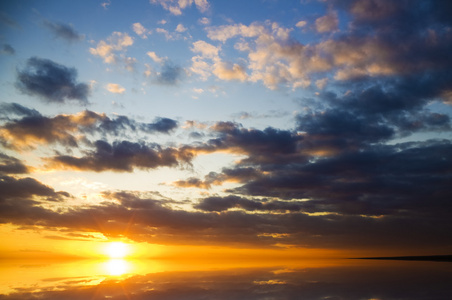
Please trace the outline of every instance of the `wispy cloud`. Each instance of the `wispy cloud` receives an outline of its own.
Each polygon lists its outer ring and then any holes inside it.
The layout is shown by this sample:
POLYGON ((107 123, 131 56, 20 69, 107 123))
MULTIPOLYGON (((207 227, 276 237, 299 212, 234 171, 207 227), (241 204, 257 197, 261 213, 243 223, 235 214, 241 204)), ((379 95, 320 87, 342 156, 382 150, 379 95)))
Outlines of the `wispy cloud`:
POLYGON ((108 83, 106 87, 107 90, 112 93, 119 94, 123 94, 125 92, 125 88, 118 84, 112 83, 108 83))
POLYGON ((150 3, 154 4, 158 4, 162 6, 165 10, 168 10, 171 14, 176 15, 181 15, 183 10, 195 4, 197 8, 200 12, 206 12, 209 8, 209 4, 207 0, 181 0, 183 1, 177 0, 150 0, 150 3))
POLYGON ((3 44, 3 45, 0 51, 0 54, 9 55, 13 55, 17 52, 15 50, 11 45, 7 44, 3 44))
POLYGON ((148 51, 146 54, 155 62, 161 64, 166 60, 167 60, 167 57, 159 57, 156 53, 152 51, 148 51))
POLYGON ((63 39, 69 42, 73 42, 82 40, 86 37, 84 35, 80 34, 74 29, 72 25, 65 24, 61 23, 55 23, 48 20, 44 20, 43 22, 44 26, 52 32, 55 36, 55 37, 63 39))
POLYGON ((137 22, 138 23, 134 23, 132 26, 133 31, 142 38, 145 39, 147 39, 147 34, 148 34, 152 31, 147 30, 142 24, 137 22))
POLYGON ((170 62, 166 61, 163 65, 160 72, 157 72, 155 77, 154 80, 157 84, 168 85, 176 85, 181 81, 184 76, 185 73, 183 68, 179 66, 175 65, 170 62))
POLYGON ((18 29, 22 29, 21 25, 18 23, 13 19, 6 13, 2 11, 1 13, 0 11, 0 23, 2 23, 7 26, 11 28, 18 29))

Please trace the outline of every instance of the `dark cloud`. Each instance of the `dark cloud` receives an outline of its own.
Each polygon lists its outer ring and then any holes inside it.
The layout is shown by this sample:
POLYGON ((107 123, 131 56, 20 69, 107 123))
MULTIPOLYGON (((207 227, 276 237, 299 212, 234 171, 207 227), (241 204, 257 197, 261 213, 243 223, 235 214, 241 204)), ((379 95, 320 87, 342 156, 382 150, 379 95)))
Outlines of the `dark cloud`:
POLYGON ((3 24, 15 29, 21 29, 21 26, 7 14, 4 12, 0 12, 0 22, 3 23, 3 24))
POLYGON ((16 87, 22 92, 31 95, 35 95, 48 102, 64 103, 68 100, 74 100, 79 102, 82 104, 87 104, 87 98, 90 92, 90 89, 88 85, 84 83, 77 83, 76 79, 77 75, 77 72, 75 68, 69 68, 47 59, 32 57, 27 60, 27 64, 25 68, 21 70, 18 70, 16 87))
MULTIPOLYGON (((58 143, 70 147, 77 147, 78 143, 76 138, 73 134, 77 127, 77 125, 66 122, 65 118, 51 118, 45 117, 39 114, 25 116, 21 119, 8 122, 1 127, 1 135, 5 140, 4 146, 15 149, 26 148, 33 148, 37 145, 42 144, 53 144, 58 143)), ((26 113, 30 112, 22 111, 26 113)))
POLYGON ((244 128, 239 124, 231 122, 219 122, 210 128, 210 129, 217 137, 211 139, 206 142, 199 145, 185 147, 196 153, 223 151, 227 151, 240 154, 251 154, 243 161, 252 161, 264 164, 268 161, 270 163, 280 163, 289 162, 292 160, 302 159, 298 153, 300 141, 304 138, 295 132, 287 130, 281 130, 270 127, 263 130, 253 129, 248 129, 244 128))
POLYGON ((273 200, 266 200, 268 199, 260 200, 248 199, 241 197, 231 195, 226 197, 209 197, 202 200, 201 202, 194 206, 195 208, 206 211, 225 211, 229 209, 236 208, 243 209, 249 211, 278 211, 282 212, 291 211, 300 211, 303 207, 300 202, 292 202, 273 200))
POLYGON ((180 81, 182 78, 184 74, 184 70, 181 66, 174 65, 168 62, 165 62, 165 63, 162 67, 161 71, 158 74, 155 79, 156 83, 164 85, 177 85, 180 81))
MULTIPOLYGON (((264 209, 279 213, 246 213, 242 211, 223 211, 231 207, 231 201, 234 207, 258 211, 262 208, 258 201, 248 201, 244 198, 220 198, 203 202, 206 210, 214 212, 187 211, 172 208, 170 202, 143 197, 136 192, 115 192, 103 193, 105 201, 99 204, 86 205, 65 210, 56 211, 45 207, 39 202, 26 199, 32 192, 52 196, 52 190, 31 189, 16 188, 13 192, 11 188, 26 182, 21 181, 16 182, 9 179, 4 188, 9 190, 0 203, 0 219, 4 222, 25 226, 39 225, 46 229, 65 228, 73 232, 99 232, 108 237, 125 236, 136 241, 162 244, 237 245, 252 247, 274 247, 279 244, 286 244, 306 247, 359 249, 379 247, 381 249, 388 247, 427 249, 441 245, 448 239, 451 226, 440 214, 420 222, 419 216, 404 215, 381 218, 372 218, 361 216, 349 216, 338 214, 309 215, 298 210, 302 202, 288 203, 281 201, 264 201, 264 209), (17 202, 18 194, 22 200, 17 202)), ((31 186, 38 183, 30 182, 31 186)))
MULTIPOLYGON (((65 192, 57 192, 52 188, 43 184, 32 178, 27 177, 18 179, 10 176, 0 175, 0 201, 5 210, 5 214, 2 214, 1 219, 5 222, 9 222, 10 214, 17 212, 16 208, 20 210, 23 208, 34 206, 40 202, 36 202, 42 199, 46 201, 62 201, 71 195, 65 192)), ((31 212, 23 211, 24 215, 24 218, 32 218, 31 212)), ((19 215, 15 215, 16 218, 19 215)))
POLYGON ((29 168, 25 165, 18 159, 7 155, 3 153, 0 153, 0 174, 4 173, 5 174, 22 174, 27 173, 29 172, 29 168))
POLYGON ((407 136, 420 132, 442 132, 451 130, 450 116, 446 114, 429 110, 427 105, 441 96, 452 81, 452 76, 442 72, 437 74, 411 75, 385 78, 375 82, 370 81, 349 82, 350 86, 354 88, 344 95, 340 96, 332 92, 325 92, 319 95, 318 100, 324 102, 324 107, 315 110, 311 110, 297 116, 298 130, 305 133, 304 145, 312 152, 336 153, 365 147, 371 144, 383 143, 393 139, 407 136))
POLYGON ((359 60, 354 62, 356 67, 361 68, 363 62, 376 63, 381 66, 386 66, 400 74, 406 74, 428 70, 435 70, 450 68, 451 64, 447 59, 447 53, 451 50, 452 36, 449 29, 452 24, 451 20, 443 16, 452 13, 452 7, 448 1, 417 1, 413 3, 409 1, 400 1, 380 0, 376 1, 370 0, 339 0, 332 2, 339 8, 344 8, 352 15, 351 30, 341 36, 336 45, 338 54, 344 54, 342 50, 348 49, 353 54, 359 54, 361 47, 366 47, 366 51, 371 51, 374 57, 366 57, 362 55, 354 56, 359 60))
POLYGON ((192 177, 185 180, 180 180, 172 183, 174 185, 180 187, 193 187, 205 189, 209 189, 213 185, 221 185, 227 182, 244 182, 249 181, 256 178, 260 176, 261 172, 255 168, 247 167, 243 168, 237 167, 232 169, 230 168, 223 168, 222 173, 211 172, 205 176, 204 181, 198 178, 192 177))
POLYGON ((61 38, 67 41, 72 42, 79 41, 84 39, 84 35, 79 34, 73 27, 72 25, 65 24, 59 23, 55 23, 48 20, 44 20, 43 22, 44 26, 50 30, 56 37, 61 38))
POLYGON ((405 0, 395 2, 388 0, 334 0, 332 2, 339 7, 347 10, 354 15, 354 24, 357 30, 359 25, 367 29, 366 25, 379 30, 384 31, 388 28, 396 29, 405 32, 417 32, 421 31, 427 27, 438 24, 452 24, 452 22, 446 16, 452 13, 452 6, 449 1, 445 0, 436 1, 418 0, 414 2, 405 0))
POLYGON ((171 119, 165 118, 158 118, 155 123, 141 123, 127 117, 119 115, 113 118, 92 111, 86 110, 76 114, 64 114, 53 117, 48 117, 41 115, 38 111, 23 106, 16 103, 3 103, 0 106, 3 109, 1 113, 5 116, 6 122, 0 128, 0 134, 4 139, 4 146, 15 149, 18 148, 32 148, 39 144, 60 144, 69 147, 78 147, 80 141, 89 144, 87 135, 116 136, 124 135, 129 132, 136 132, 140 131, 148 133, 159 132, 168 133, 177 127, 177 122, 171 119), (24 116, 19 119, 12 119, 10 115, 24 116), (14 140, 14 143, 7 142, 14 140))
POLYGON ((423 214, 429 217, 443 218, 450 213, 448 202, 450 195, 447 185, 452 175, 452 144, 448 141, 430 141, 432 142, 400 144, 395 146, 375 146, 371 149, 352 151, 338 155, 324 158, 308 163, 288 166, 274 166, 267 176, 262 176, 239 187, 236 191, 247 195, 271 197, 278 197, 284 199, 311 199, 303 203, 303 210, 310 212, 327 212, 344 214, 369 215, 379 216, 386 215, 405 215, 414 217, 423 214))
POLYGON ((1 103, 0 106, 1 110, 0 114, 4 115, 5 116, 9 116, 10 114, 22 116, 39 116, 41 115, 37 110, 28 108, 17 103, 1 103))
POLYGON ((1 51, 0 49, 0 54, 13 55, 14 55, 16 51, 15 50, 11 45, 7 44, 3 44, 1 51))
POLYGON ((186 180, 179 180, 172 183, 174 186, 181 187, 185 187, 183 188, 189 187, 193 187, 205 189, 209 189, 211 186, 211 182, 207 181, 203 181, 200 179, 195 177, 191 177, 186 180))
POLYGON ((143 127, 144 131, 155 132, 165 133, 167 134, 171 131, 175 129, 178 125, 177 121, 167 118, 159 118, 153 123, 144 124, 143 127))
POLYGON ((160 167, 175 167, 185 163, 189 163, 192 157, 189 153, 185 153, 173 148, 162 148, 156 144, 134 143, 126 141, 115 142, 111 144, 103 140, 99 140, 94 143, 95 151, 86 151, 86 155, 81 157, 77 157, 65 155, 59 155, 46 159, 51 167, 64 168, 68 168, 78 170, 89 170, 99 172, 104 171, 131 172, 134 168, 145 169, 152 169, 160 167))

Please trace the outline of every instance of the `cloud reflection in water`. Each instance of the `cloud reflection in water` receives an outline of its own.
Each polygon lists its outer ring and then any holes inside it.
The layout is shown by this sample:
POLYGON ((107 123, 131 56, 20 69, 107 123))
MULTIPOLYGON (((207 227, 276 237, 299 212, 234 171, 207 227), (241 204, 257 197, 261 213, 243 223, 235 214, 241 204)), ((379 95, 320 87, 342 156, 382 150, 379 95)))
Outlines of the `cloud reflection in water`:
POLYGON ((452 274, 449 263, 415 262, 376 262, 348 261, 327 267, 310 267, 304 268, 285 266, 258 268, 244 268, 188 270, 182 266, 179 270, 173 269, 145 274, 127 274, 134 269, 134 262, 117 259, 101 262, 100 265, 109 276, 98 276, 101 280, 95 283, 92 279, 89 284, 83 284, 87 280, 82 277, 53 279, 53 284, 48 286, 40 285, 50 279, 35 282, 34 287, 25 288, 17 287, 6 294, 0 295, 0 299, 151 299, 155 300, 182 299, 291 299, 431 299, 449 299, 452 295, 452 274))

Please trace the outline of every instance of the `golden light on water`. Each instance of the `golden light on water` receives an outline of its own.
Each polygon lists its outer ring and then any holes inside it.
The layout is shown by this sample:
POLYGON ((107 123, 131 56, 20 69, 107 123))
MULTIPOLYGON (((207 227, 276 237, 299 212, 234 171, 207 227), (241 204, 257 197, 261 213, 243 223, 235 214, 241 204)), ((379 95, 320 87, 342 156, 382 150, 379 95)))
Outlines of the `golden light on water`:
POLYGON ((115 258, 109 260, 104 264, 104 268, 107 272, 108 275, 114 276, 118 276, 123 275, 129 272, 131 268, 131 263, 127 261, 124 259, 115 258))

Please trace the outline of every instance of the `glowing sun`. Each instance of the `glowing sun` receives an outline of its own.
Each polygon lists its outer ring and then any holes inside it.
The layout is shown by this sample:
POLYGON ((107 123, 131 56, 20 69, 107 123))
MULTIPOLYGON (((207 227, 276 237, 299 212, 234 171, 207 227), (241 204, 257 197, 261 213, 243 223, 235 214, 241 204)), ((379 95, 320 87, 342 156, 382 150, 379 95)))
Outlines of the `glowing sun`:
POLYGON ((124 243, 120 242, 110 242, 106 247, 106 254, 111 258, 124 258, 128 253, 129 252, 128 245, 124 243))

